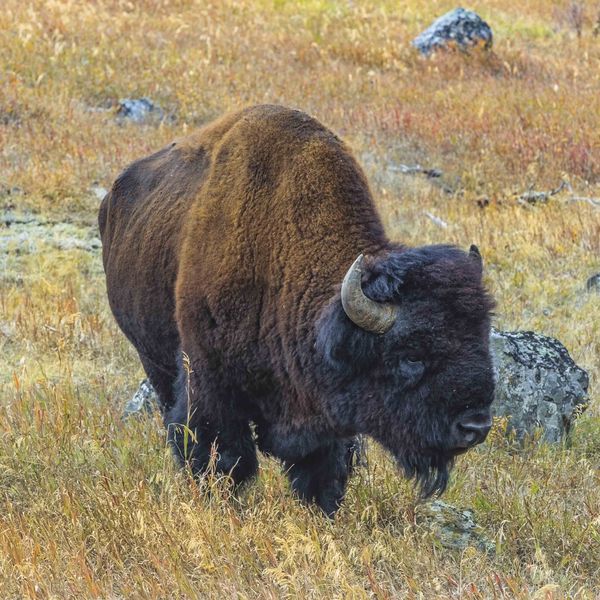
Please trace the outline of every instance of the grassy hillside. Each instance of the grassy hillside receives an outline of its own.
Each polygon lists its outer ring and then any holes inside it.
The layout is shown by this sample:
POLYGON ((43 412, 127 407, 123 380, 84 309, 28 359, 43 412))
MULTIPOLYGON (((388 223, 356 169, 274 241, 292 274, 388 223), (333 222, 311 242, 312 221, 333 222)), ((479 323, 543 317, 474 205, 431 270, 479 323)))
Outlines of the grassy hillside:
POLYGON ((594 3, 536 0, 474 0, 470 3, 495 29, 494 53, 484 56, 449 55, 422 60, 408 44, 432 19, 455 6, 452 1, 214 0, 3 0, 0 16, 0 210, 10 227, 0 224, 0 598, 597 598, 600 587, 600 296, 583 292, 587 277, 600 271, 600 210, 579 197, 600 197, 600 38, 592 34, 600 9, 594 3), (497 429, 486 446, 460 458, 445 500, 471 510, 496 546, 496 554, 447 551, 415 518, 415 495, 382 451, 372 447, 368 466, 353 481, 345 504, 334 524, 294 501, 277 464, 264 459, 259 481, 233 498, 225 482, 214 482, 211 496, 203 495, 172 464, 158 416, 121 422, 121 409, 143 375, 136 356, 114 323, 107 305, 95 227, 99 187, 107 188, 126 164, 229 109, 260 102, 276 102, 302 108, 333 128, 351 145, 370 178, 389 235, 410 244, 438 242, 477 243, 485 258, 488 285, 498 300, 497 327, 531 329, 560 338, 591 379, 591 405, 565 447, 534 444, 516 452, 497 429), (119 98, 148 96, 162 107, 168 118, 143 125, 117 122, 115 111, 119 98), (543 205, 522 206, 517 197, 529 189, 547 192, 563 181, 571 185, 543 205), (401 163, 443 170, 439 179, 401 173, 401 163))

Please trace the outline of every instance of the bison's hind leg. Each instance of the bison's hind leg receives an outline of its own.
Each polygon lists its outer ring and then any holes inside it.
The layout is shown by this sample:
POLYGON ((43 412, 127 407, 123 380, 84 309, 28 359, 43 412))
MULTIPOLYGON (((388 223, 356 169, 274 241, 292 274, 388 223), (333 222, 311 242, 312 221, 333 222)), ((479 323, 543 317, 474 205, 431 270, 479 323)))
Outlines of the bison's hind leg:
POLYGON ((179 400, 164 420, 168 430, 168 438, 179 464, 189 466, 195 476, 201 477, 212 470, 217 473, 230 476, 236 485, 240 484, 256 475, 258 468, 256 449, 251 430, 248 422, 236 420, 220 424, 218 428, 204 417, 194 413, 188 415, 187 403, 179 400))
POLYGON ((344 496, 349 476, 351 472, 355 447, 354 440, 344 439, 340 440, 334 440, 299 460, 283 462, 294 491, 304 502, 315 502, 327 516, 333 517, 339 508, 344 496))

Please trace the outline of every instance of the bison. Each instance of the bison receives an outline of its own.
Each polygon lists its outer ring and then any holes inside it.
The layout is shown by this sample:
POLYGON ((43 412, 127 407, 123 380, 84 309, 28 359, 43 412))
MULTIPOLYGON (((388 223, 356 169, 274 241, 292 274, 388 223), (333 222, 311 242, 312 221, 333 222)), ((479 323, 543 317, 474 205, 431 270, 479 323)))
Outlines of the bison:
POLYGON ((415 479, 424 497, 444 490, 454 457, 484 440, 490 428, 494 382, 488 342, 492 301, 482 284, 482 259, 475 245, 467 253, 451 245, 411 247, 387 239, 364 174, 345 144, 328 129, 301 111, 265 104, 232 113, 134 163, 119 176, 101 204, 99 219, 109 303, 117 323, 136 349, 148 377, 158 392, 170 441, 178 458, 200 477, 206 470, 213 450, 213 467, 239 484, 257 474, 257 449, 281 459, 296 494, 305 501, 314 501, 327 515, 334 515, 345 493, 356 436, 370 435, 391 452, 406 475, 415 479))

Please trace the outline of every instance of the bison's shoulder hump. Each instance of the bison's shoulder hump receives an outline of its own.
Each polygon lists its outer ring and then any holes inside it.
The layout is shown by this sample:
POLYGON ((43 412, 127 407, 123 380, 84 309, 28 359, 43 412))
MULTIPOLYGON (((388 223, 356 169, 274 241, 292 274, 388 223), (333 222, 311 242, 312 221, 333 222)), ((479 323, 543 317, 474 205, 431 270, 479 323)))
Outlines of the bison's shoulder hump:
POLYGON ((278 130, 283 134, 289 134, 294 137, 301 139, 308 137, 328 138, 339 142, 339 138, 331 131, 315 118, 299 110, 278 105, 259 105, 249 108, 244 119, 260 126, 266 126, 270 128, 278 130))

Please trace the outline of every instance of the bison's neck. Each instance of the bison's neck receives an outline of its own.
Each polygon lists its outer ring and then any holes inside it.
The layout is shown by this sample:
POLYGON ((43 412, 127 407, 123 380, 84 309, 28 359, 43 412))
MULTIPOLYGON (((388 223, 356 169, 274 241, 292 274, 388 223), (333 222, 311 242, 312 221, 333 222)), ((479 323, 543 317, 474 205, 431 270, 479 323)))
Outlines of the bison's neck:
POLYGON ((286 261, 284 284, 278 296, 279 317, 284 331, 280 350, 286 366, 286 376, 289 380, 296 409, 301 418, 308 417, 313 420, 318 415, 324 428, 333 425, 324 411, 328 403, 325 395, 329 387, 326 373, 323 369, 322 360, 316 349, 319 322, 332 306, 338 310, 341 306, 339 292, 344 275, 359 254, 374 255, 386 251, 390 244, 384 235, 377 214, 373 212, 354 219, 340 219, 337 227, 323 228, 318 236, 306 236, 296 245, 294 258, 286 261))

